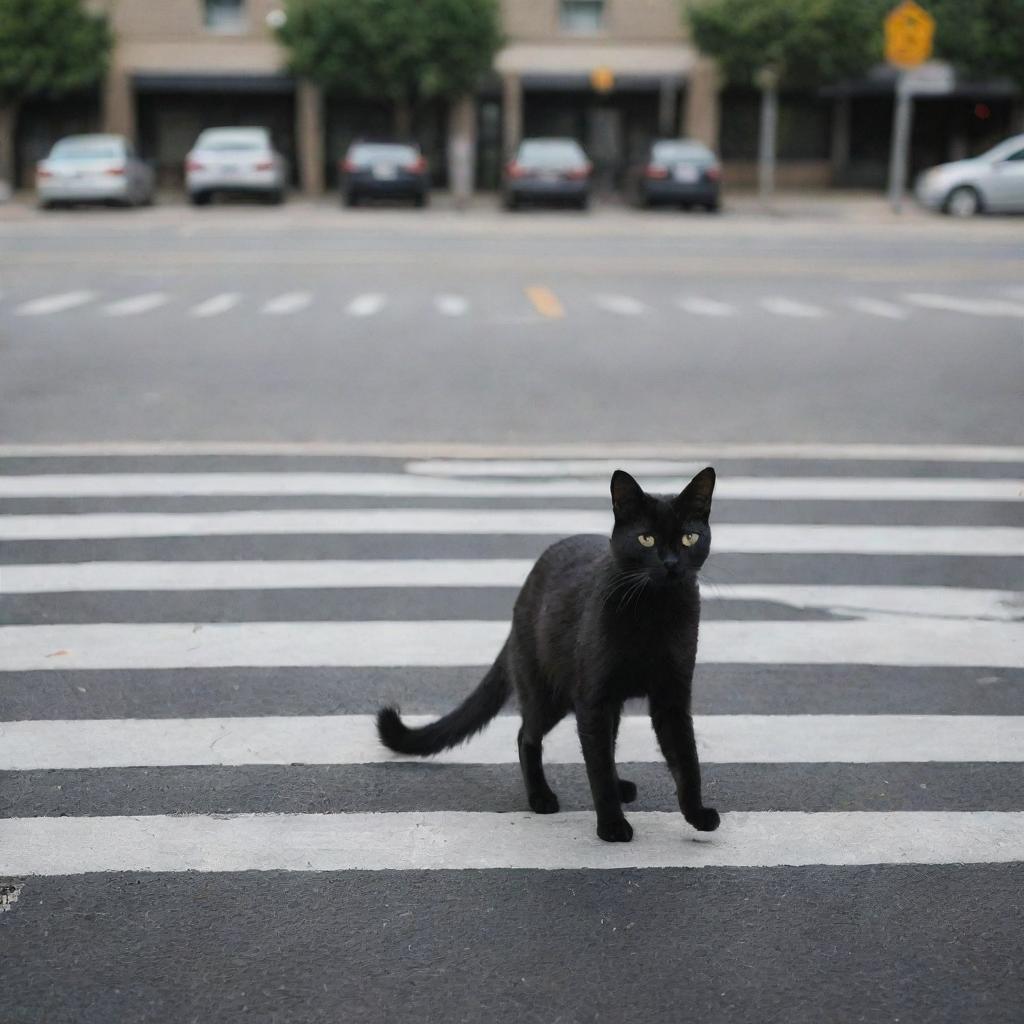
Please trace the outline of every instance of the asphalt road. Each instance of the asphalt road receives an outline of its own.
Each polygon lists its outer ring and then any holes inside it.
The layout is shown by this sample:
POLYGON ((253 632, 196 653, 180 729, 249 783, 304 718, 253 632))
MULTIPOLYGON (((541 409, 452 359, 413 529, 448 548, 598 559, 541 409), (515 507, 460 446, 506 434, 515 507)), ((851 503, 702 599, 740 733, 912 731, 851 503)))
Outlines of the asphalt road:
POLYGON ((1024 995, 1024 695, 1021 365, 1024 259, 1019 222, 810 218, 454 214, 292 207, 0 216, 0 943, 3 1024, 234 1022, 740 1022, 1017 1024, 1024 995), (437 716, 470 690, 499 646, 519 582, 543 547, 565 533, 607 527, 607 472, 620 463, 650 485, 675 486, 707 461, 719 469, 694 705, 708 802, 723 813, 722 829, 699 842, 677 812, 671 782, 636 705, 619 738, 623 775, 638 784, 633 843, 613 848, 595 839, 587 782, 571 728, 548 739, 549 776, 564 814, 530 815, 515 760, 513 707, 461 751, 424 765, 382 754, 367 716, 391 700, 413 715, 437 716))

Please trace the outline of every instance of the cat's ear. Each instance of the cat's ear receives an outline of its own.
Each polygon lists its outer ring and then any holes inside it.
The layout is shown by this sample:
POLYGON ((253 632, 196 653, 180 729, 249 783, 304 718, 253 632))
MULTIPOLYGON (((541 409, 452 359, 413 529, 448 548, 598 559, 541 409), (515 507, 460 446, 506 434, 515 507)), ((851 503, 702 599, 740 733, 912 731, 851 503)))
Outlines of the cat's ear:
POLYGON ((699 472, 691 481, 675 500, 674 504, 686 514, 698 519, 708 521, 711 509, 712 497, 716 480, 715 470, 709 466, 699 472))
POLYGON ((641 511, 644 492, 640 486, 631 475, 620 469, 616 469, 611 478, 611 489, 612 505, 616 520, 628 520, 641 511))

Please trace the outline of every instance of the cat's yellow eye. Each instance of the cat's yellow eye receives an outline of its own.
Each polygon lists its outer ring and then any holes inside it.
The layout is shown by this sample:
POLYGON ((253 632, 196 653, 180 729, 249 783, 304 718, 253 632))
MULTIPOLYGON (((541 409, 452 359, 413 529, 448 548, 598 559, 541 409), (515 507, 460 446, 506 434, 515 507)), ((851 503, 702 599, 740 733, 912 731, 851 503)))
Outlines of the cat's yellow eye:
POLYGON ((688 533, 683 536, 682 541, 682 545, 685 547, 690 547, 696 544, 699 539, 699 533, 688 533))
POLYGON ((655 544, 655 539, 652 535, 648 535, 639 535, 638 540, 641 545, 646 548, 652 548, 655 544))

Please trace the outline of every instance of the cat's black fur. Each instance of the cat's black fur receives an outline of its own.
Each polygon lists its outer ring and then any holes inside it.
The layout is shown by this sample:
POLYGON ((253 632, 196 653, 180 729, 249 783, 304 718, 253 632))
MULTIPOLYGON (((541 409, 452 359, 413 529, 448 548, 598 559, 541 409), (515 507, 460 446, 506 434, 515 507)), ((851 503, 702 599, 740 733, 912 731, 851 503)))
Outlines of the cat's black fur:
POLYGON ((636 786, 618 777, 613 752, 624 700, 646 696, 655 732, 676 784, 680 808, 687 821, 699 831, 713 831, 719 826, 719 814, 702 803, 700 771, 690 710, 691 683, 697 647, 700 605, 696 573, 708 556, 711 537, 709 517, 716 474, 710 466, 696 475, 678 497, 666 498, 646 494, 629 474, 617 469, 611 480, 614 525, 610 541, 599 536, 576 535, 550 546, 535 564, 516 601, 509 639, 477 689, 453 711, 423 728, 408 729, 394 707, 384 707, 378 714, 379 739, 393 751, 426 756, 456 745, 483 728, 499 711, 514 688, 519 698, 523 723, 518 735, 519 756, 530 806, 536 813, 555 813, 560 807, 545 778, 542 763, 542 737, 570 711, 574 711, 597 816, 597 836, 612 843, 630 841, 633 833, 621 807, 636 798, 636 786), (691 546, 682 545, 686 534, 699 535, 691 546), (638 537, 654 537, 654 546, 644 547, 638 537))

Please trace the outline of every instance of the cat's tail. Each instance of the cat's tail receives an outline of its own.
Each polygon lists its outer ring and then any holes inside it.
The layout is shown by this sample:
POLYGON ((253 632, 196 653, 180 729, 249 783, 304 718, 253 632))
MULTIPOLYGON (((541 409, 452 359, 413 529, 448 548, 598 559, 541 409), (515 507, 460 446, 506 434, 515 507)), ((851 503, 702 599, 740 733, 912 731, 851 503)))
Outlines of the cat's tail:
POLYGON ((509 697, 511 686, 505 667, 504 649, 475 690, 456 708, 438 720, 420 728, 409 728, 402 721, 397 708, 392 706, 383 707, 377 714, 377 727, 379 738, 385 746, 398 753, 425 756, 433 754, 457 745, 479 731, 496 716, 509 697))

